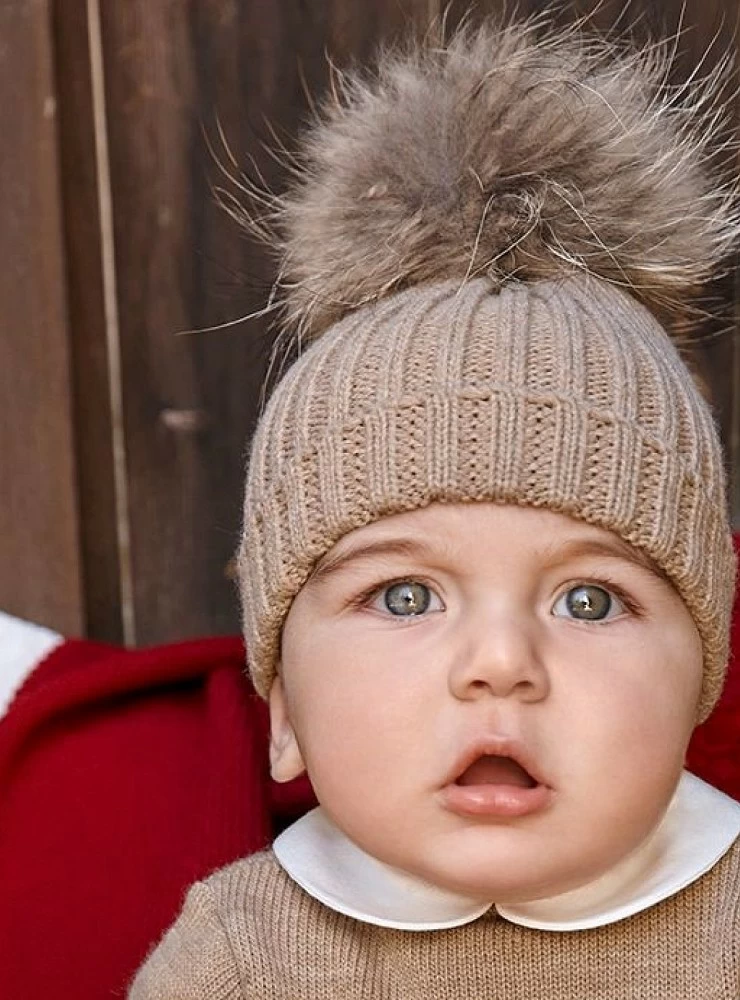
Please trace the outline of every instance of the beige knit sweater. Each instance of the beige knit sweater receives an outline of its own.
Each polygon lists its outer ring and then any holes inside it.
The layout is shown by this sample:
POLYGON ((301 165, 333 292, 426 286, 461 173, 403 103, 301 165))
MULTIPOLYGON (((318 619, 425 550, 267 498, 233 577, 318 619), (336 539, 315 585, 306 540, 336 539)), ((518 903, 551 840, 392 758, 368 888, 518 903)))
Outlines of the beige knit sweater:
POLYGON ((503 920, 492 910, 473 923, 451 930, 416 932, 383 929, 337 914, 310 897, 284 873, 270 851, 237 862, 191 888, 182 914, 136 976, 128 1000, 464 1000, 740 1000, 740 844, 739 840, 711 871, 677 895, 629 919, 593 930, 566 933, 529 930, 503 920))

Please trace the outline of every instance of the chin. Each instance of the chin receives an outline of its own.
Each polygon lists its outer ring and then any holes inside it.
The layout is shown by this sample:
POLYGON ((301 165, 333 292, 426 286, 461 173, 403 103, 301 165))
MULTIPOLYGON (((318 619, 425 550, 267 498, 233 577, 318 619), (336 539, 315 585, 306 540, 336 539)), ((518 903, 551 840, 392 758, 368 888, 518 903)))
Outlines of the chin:
POLYGON ((500 853, 494 855, 490 853, 476 861, 468 853, 460 852, 459 863, 434 865, 416 874, 440 888, 476 899, 509 905, 547 898, 581 887, 602 874, 602 869, 595 871, 585 870, 582 861, 569 863, 565 860, 557 867, 551 864, 541 867, 542 855, 514 857, 500 853))
POLYGON ((412 874, 443 890, 460 894, 476 900, 505 903, 524 902, 557 894, 560 890, 557 886, 559 879, 548 878, 546 873, 533 872, 532 865, 521 863, 514 865, 508 862, 494 861, 478 864, 470 864, 469 859, 460 858, 460 865, 424 866, 416 869, 412 874))

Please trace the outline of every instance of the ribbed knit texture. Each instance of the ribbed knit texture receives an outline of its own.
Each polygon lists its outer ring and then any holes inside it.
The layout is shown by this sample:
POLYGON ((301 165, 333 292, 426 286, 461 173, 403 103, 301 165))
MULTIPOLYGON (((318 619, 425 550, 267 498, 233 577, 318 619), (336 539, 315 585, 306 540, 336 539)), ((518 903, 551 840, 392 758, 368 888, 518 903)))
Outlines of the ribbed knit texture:
POLYGON ((631 297, 604 281, 587 276, 525 285, 511 284, 494 294, 487 279, 415 287, 358 311, 338 323, 302 356, 274 391, 255 436, 247 481, 240 574, 249 662, 256 688, 265 696, 274 677, 280 631, 291 602, 318 559, 347 532, 389 514, 416 509, 433 502, 491 501, 549 508, 611 530, 652 558, 671 580, 693 616, 703 641, 705 678, 700 718, 705 718, 720 693, 727 658, 729 619, 734 586, 734 558, 726 506, 722 452, 712 416, 678 353, 654 317, 631 297))
POLYGON ((472 924, 446 931, 406 932, 378 928, 337 914, 310 897, 283 872, 270 852, 237 863, 192 888, 182 915, 136 977, 128 1000, 437 1000, 736 1000, 740 995, 740 841, 709 873, 675 896, 627 920, 588 931, 561 933, 525 929, 499 918, 493 910, 472 924))

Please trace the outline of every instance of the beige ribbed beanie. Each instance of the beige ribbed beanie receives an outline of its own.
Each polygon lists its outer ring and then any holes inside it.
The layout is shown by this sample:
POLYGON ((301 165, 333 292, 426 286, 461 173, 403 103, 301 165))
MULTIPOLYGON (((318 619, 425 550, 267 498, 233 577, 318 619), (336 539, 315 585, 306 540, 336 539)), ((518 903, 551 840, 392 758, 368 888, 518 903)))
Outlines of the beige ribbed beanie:
POLYGON ((307 139, 305 175, 279 207, 281 249, 290 318, 315 339, 278 385, 257 428, 249 468, 239 569, 250 670, 258 692, 267 695, 278 661, 281 628, 290 605, 317 561, 347 532, 384 516, 440 502, 488 501, 546 507, 613 531, 661 566, 683 599, 703 639, 705 675, 700 717, 705 718, 720 693, 727 657, 734 570, 721 449, 712 415, 667 333, 691 317, 690 295, 727 255, 739 229, 729 192, 706 172, 707 136, 696 117, 702 94, 677 111, 673 93, 659 98, 664 68, 653 52, 637 54, 576 36, 546 34, 531 25, 491 26, 456 37, 450 45, 386 56, 374 80, 345 82, 345 99, 307 139))

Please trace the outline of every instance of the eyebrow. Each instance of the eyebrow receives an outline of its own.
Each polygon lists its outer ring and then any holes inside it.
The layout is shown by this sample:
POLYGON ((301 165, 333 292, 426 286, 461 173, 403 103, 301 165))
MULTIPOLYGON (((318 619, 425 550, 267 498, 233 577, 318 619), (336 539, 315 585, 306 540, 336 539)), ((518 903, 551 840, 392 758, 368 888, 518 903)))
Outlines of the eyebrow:
POLYGON ((364 559, 378 558, 385 556, 398 556, 411 559, 431 560, 439 555, 423 540, 399 539, 380 539, 376 541, 354 546, 339 554, 326 556, 316 564, 305 585, 321 583, 333 575, 347 568, 350 563, 364 559))
MULTIPOLYGON (((318 562, 306 582, 307 586, 324 582, 330 577, 343 571, 352 563, 359 560, 394 556, 431 562, 440 558, 439 552, 422 539, 400 539, 381 539, 352 547, 336 555, 327 555, 318 562)), ((592 557, 620 559, 650 573, 664 581, 671 582, 663 570, 644 553, 616 537, 608 540, 596 539, 575 539, 543 552, 544 565, 549 568, 580 558, 592 557)))
POLYGON ((646 554, 616 537, 608 540, 596 539, 575 539, 560 546, 548 553, 548 564, 552 565, 573 560, 578 558, 589 557, 620 559, 647 571, 663 580, 668 582, 668 577, 660 567, 646 554))

